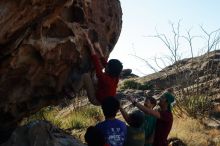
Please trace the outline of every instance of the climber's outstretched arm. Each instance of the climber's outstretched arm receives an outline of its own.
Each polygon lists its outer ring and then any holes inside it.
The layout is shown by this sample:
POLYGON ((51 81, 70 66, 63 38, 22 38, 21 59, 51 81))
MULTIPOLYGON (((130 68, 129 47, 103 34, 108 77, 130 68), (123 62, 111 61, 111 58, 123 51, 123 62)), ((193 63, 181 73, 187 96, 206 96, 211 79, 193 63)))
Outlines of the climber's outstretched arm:
POLYGON ((91 46, 89 47, 91 52, 91 55, 95 55, 96 53, 92 43, 88 35, 88 33, 84 33, 89 45, 91 46))
POLYGON ((146 114, 151 115, 159 119, 161 118, 161 116, 159 112, 157 111, 144 106, 144 105, 141 104, 136 101, 133 97, 129 96, 128 98, 133 104, 134 105, 139 109, 145 113, 146 114))
POLYGON ((105 58, 104 54, 103 53, 100 45, 99 42, 95 42, 94 45, 98 50, 101 56, 101 57, 105 58))
POLYGON ((130 125, 131 123, 128 113, 120 106, 120 111, 122 115, 126 122, 130 125))

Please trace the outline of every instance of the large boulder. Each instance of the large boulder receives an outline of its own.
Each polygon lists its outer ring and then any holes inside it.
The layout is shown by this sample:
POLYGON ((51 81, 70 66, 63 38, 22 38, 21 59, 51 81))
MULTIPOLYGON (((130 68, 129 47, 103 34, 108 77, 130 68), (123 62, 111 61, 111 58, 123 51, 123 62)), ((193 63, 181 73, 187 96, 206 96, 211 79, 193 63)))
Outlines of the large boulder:
POLYGON ((7 139, 11 132, 17 125, 22 118, 37 111, 41 108, 48 105, 59 103, 61 99, 65 97, 64 89, 69 87, 68 82, 70 78, 74 83, 74 80, 79 80, 81 75, 86 72, 92 71, 88 45, 83 32, 88 32, 91 39, 96 35, 98 35, 101 46, 105 55, 109 55, 117 41, 121 31, 122 21, 122 13, 119 0, 1 0, 0 5, 0 92, 0 141, 7 139))
POLYGON ((15 131, 12 134, 9 140, 0 146, 86 146, 73 137, 67 134, 62 130, 57 127, 46 121, 35 121, 21 127, 17 127, 15 131))

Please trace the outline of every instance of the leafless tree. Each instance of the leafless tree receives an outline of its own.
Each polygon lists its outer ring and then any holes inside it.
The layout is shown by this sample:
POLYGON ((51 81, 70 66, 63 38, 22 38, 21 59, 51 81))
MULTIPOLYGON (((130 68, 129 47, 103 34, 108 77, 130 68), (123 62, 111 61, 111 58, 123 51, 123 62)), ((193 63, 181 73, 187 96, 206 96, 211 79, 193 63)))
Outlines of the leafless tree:
POLYGON ((207 46, 206 44, 207 49, 207 53, 208 53, 213 50, 216 50, 218 45, 220 41, 220 29, 217 29, 211 32, 207 32, 204 28, 205 27, 201 26, 201 29, 205 34, 204 38, 207 42, 207 46))
MULTIPOLYGON (((193 106, 190 104, 195 104, 195 107, 200 108, 203 106, 205 112, 205 108, 208 108, 209 104, 210 98, 206 98, 210 95, 210 90, 208 89, 210 85, 209 79, 216 75, 214 75, 213 67, 214 61, 208 60, 208 65, 203 76, 206 77, 204 81, 200 83, 201 72, 198 71, 198 68, 196 68, 192 65, 195 63, 197 64, 197 67, 201 67, 203 64, 207 63, 207 57, 211 51, 218 50, 220 42, 220 28, 210 32, 206 31, 202 26, 200 27, 202 32, 200 36, 194 35, 191 34, 191 29, 187 30, 185 35, 181 35, 180 32, 180 20, 175 26, 174 23, 170 23, 171 27, 171 37, 163 33, 159 33, 156 29, 156 35, 148 36, 149 37, 158 39, 162 42, 169 52, 167 56, 163 57, 154 57, 153 62, 154 60, 154 65, 148 61, 150 59, 145 59, 140 57, 136 55, 131 55, 145 62, 146 66, 149 67, 156 72, 158 71, 158 68, 164 72, 167 77, 169 72, 164 69, 167 65, 171 65, 174 67, 174 71, 177 76, 175 76, 175 84, 177 88, 178 94, 180 100, 177 101, 179 108, 180 113, 187 111, 186 113, 196 114, 197 111, 194 111, 193 106), (189 60, 191 61, 191 65, 188 70, 190 71, 184 74, 184 68, 182 68, 181 62, 182 56, 180 48, 180 41, 185 40, 189 47, 190 56, 189 60), (194 45, 194 40, 200 39, 201 43, 205 43, 205 47, 204 47, 206 55, 202 56, 199 61, 194 53, 196 49, 194 45), (187 106, 184 110, 181 104, 187 104, 188 108, 187 106), (167 64, 168 61, 171 64, 167 64), (203 105, 207 105, 206 107, 203 105)), ((174 79, 168 78, 169 81, 174 79)))

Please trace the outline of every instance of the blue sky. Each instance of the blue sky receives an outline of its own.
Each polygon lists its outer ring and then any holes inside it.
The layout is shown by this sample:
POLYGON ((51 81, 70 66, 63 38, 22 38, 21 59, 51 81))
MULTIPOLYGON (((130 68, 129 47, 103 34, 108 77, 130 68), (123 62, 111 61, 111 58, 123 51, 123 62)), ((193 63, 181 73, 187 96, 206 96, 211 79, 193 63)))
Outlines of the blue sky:
MULTIPOLYGON (((110 58, 116 58, 122 61, 124 68, 131 68, 135 74, 142 76, 153 72, 144 62, 133 56, 136 55, 140 57, 150 61, 155 57, 163 57, 169 54, 168 50, 160 40, 156 38, 148 37, 156 34, 156 30, 169 36, 172 32, 170 21, 176 25, 180 19, 180 30, 181 34, 186 35, 184 34, 187 30, 191 29, 191 35, 199 36, 204 34, 203 33, 200 28, 201 25, 208 32, 210 32, 220 28, 220 21, 219 17, 220 11, 219 7, 220 5, 220 0, 120 0, 123 13, 123 20, 122 31, 118 41, 113 51, 110 56, 110 58)), ((180 42, 181 48, 180 54, 183 54, 183 58, 190 56, 189 51, 190 51, 185 42, 180 42)), ((203 42, 198 39, 193 42, 194 48, 200 48, 203 42)), ((199 50, 194 50, 195 54, 199 54, 199 50)))

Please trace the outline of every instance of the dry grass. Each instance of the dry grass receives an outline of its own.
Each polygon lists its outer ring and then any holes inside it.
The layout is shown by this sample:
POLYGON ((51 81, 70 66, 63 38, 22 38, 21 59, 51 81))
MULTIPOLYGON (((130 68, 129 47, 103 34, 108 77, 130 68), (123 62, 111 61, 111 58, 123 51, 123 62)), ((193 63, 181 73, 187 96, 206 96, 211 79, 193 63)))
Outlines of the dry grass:
POLYGON ((184 117, 180 118, 176 117, 174 117, 174 121, 172 129, 170 134, 169 137, 177 137, 184 141, 188 146, 220 146, 220 131, 216 129, 209 129, 207 128, 198 121, 198 120, 190 118, 191 117, 184 117))
MULTIPOLYGON (((199 120, 195 119, 185 116, 183 116, 180 118, 174 115, 174 121, 171 132, 170 131, 169 137, 176 137, 180 139, 189 146, 220 146, 220 130, 216 129, 209 129, 199 122, 199 120)), ((124 120, 121 114, 119 112, 117 115, 117 118, 123 121, 125 121, 124 120)))
POLYGON ((44 108, 37 113, 23 120, 24 121, 20 124, 23 125, 35 120, 45 120, 49 121, 53 124, 61 128, 62 129, 70 131, 71 130, 81 130, 85 129, 91 125, 94 125, 99 121, 103 120, 104 116, 103 118, 102 112, 100 107, 92 106, 89 105, 87 106, 76 109, 71 110, 67 109, 63 113, 63 110, 61 115, 59 112, 60 110, 56 107, 48 108, 44 108))

